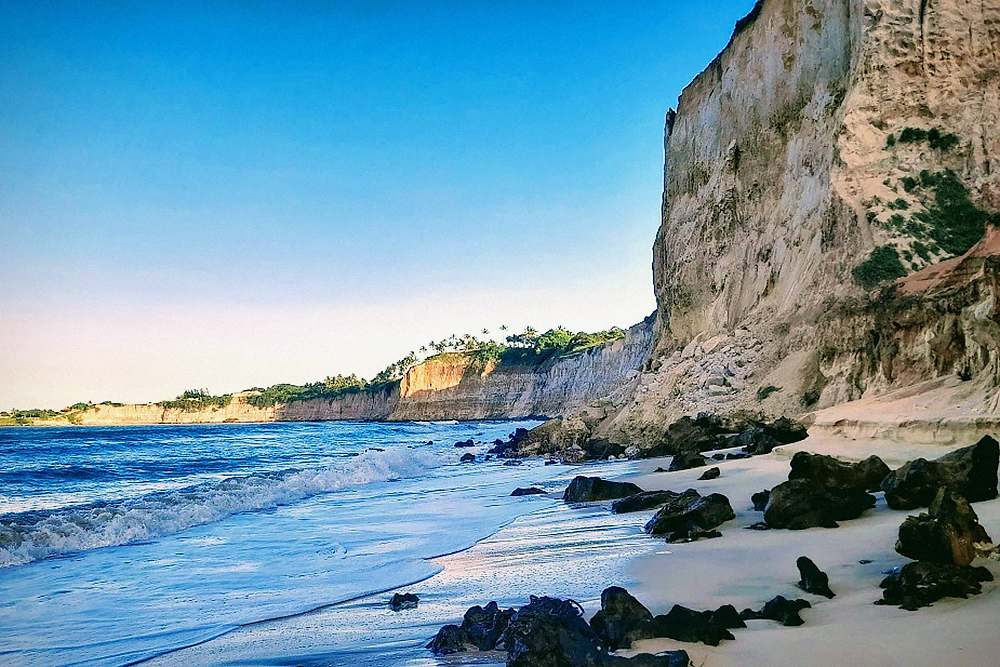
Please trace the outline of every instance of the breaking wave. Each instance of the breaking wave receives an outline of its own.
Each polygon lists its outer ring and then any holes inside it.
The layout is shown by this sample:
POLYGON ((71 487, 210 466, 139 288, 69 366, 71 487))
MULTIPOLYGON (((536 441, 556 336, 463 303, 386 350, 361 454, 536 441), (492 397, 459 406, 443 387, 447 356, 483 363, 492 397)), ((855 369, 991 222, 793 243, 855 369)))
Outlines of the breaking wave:
POLYGON ((0 567, 19 565, 46 558, 103 547, 123 545, 178 533, 192 527, 212 523, 239 513, 271 509, 320 494, 382 481, 420 475, 440 461, 435 455, 403 448, 380 451, 373 449, 342 460, 335 465, 312 469, 294 469, 235 477, 113 502, 102 502, 53 510, 44 510, 0 516, 0 567))

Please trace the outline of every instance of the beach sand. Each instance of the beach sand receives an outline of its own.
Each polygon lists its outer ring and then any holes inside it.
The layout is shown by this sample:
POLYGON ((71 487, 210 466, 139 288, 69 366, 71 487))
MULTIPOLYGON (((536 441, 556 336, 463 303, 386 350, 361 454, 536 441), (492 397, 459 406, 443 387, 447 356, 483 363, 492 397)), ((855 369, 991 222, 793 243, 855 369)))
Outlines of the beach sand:
MULTIPOLYGON (((600 592, 609 585, 624 586, 655 614, 665 614, 674 603, 697 609, 713 609, 723 604, 757 609, 776 595, 804 598, 814 605, 803 612, 804 627, 783 627, 769 620, 751 621, 718 647, 664 640, 645 640, 619 655, 684 648, 698 667, 714 667, 791 664, 817 667, 835 664, 872 666, 1000 665, 1000 593, 997 582, 985 583, 983 594, 966 600, 946 599, 914 612, 872 604, 882 596, 878 585, 889 569, 909 561, 893 551, 899 525, 910 512, 890 511, 879 493, 876 508, 836 529, 748 531, 745 527, 763 518, 751 506, 750 495, 786 480, 792 453, 801 450, 833 454, 856 461, 876 452, 892 469, 916 457, 934 458, 965 444, 937 445, 858 439, 825 433, 755 458, 722 462, 719 479, 698 482, 702 469, 665 473, 652 472, 670 459, 653 459, 602 467, 600 475, 633 481, 646 490, 695 488, 702 493, 720 492, 730 498, 737 517, 721 526, 722 538, 672 546, 641 531, 653 510, 615 516, 605 503, 572 506, 557 500, 560 490, 553 488, 551 496, 524 498, 538 507, 466 551, 435 559, 444 570, 430 579, 401 589, 421 596, 417 609, 394 613, 384 606, 391 593, 370 597, 302 616, 240 628, 216 640, 151 661, 152 665, 403 665, 410 667, 441 665, 503 665, 503 653, 466 653, 438 659, 422 648, 443 623, 459 623, 467 607, 496 600, 503 606, 521 606, 531 594, 575 598, 590 616, 600 608, 600 592), (800 591, 795 560, 805 554, 829 575, 836 598, 830 600, 800 591)), ((1000 499, 972 505, 993 538, 1000 537, 1000 499)), ((1000 580, 1000 563, 981 559, 974 564, 986 565, 1000 580)), ((577 474, 597 474, 591 466, 580 466, 577 474)))

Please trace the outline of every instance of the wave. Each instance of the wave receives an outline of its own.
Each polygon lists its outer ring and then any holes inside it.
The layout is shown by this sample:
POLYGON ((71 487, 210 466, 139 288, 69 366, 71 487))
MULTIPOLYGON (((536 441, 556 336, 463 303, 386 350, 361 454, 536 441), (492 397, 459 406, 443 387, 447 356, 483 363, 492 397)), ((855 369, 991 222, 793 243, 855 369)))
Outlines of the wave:
POLYGON ((435 455, 403 449, 369 450, 327 467, 300 470, 296 469, 234 477, 176 490, 153 493, 141 497, 52 510, 28 512, 0 517, 0 567, 20 565, 50 557, 64 555, 101 547, 116 546, 153 539, 177 533, 192 527, 212 523, 242 512, 267 510, 320 494, 382 481, 421 475, 440 461, 435 455))

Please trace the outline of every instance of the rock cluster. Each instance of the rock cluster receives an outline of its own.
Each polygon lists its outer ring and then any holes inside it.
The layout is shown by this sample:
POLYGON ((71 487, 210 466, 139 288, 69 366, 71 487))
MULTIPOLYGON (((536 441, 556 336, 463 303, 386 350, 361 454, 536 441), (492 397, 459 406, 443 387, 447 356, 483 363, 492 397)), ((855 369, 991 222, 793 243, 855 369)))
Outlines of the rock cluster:
POLYGON ((925 562, 912 562, 903 566, 899 571, 888 576, 879 584, 883 591, 883 598, 875 604, 894 605, 912 611, 946 597, 966 598, 971 594, 978 594, 982 592, 982 582, 994 580, 992 574, 984 567, 963 566, 925 562))
POLYGON ((941 486, 959 494, 971 503, 998 497, 998 465, 1000 461, 1000 444, 990 436, 985 436, 974 445, 957 450, 932 461, 921 458, 909 462, 886 477, 881 486, 889 508, 904 510, 926 507, 933 501, 941 486))
POLYGON ((667 426, 665 432, 658 442, 640 452, 642 456, 652 457, 739 447, 747 454, 768 454, 777 446, 801 441, 807 437, 807 430, 799 423, 784 417, 768 422, 745 418, 724 418, 710 413, 700 412, 696 417, 684 416, 667 426))
POLYGON ((899 528, 899 537, 894 548, 898 553, 914 560, 963 566, 969 565, 976 556, 976 543, 985 544, 991 541, 983 526, 979 524, 977 515, 965 498, 942 487, 932 503, 928 513, 908 517, 899 528))

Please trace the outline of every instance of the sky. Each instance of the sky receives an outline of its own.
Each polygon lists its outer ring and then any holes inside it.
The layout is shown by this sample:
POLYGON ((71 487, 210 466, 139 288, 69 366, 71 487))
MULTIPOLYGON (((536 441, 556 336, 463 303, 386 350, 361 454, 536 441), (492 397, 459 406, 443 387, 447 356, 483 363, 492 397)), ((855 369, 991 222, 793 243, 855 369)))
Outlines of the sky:
POLYGON ((754 0, 712 2, 525 0, 466 1, 92 2, 9 0, 0 7, 0 409, 59 408, 78 401, 148 402, 200 387, 218 394, 282 382, 306 383, 339 373, 368 377, 425 343, 455 334, 556 327, 592 331, 637 323, 655 309, 650 262, 662 197, 664 116, 684 88, 720 51, 754 0))

